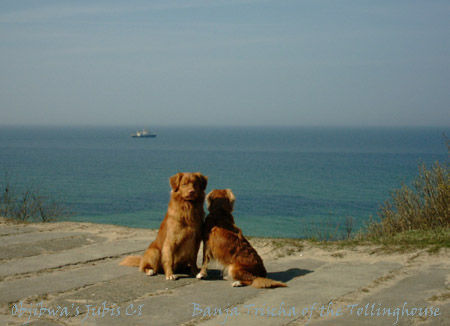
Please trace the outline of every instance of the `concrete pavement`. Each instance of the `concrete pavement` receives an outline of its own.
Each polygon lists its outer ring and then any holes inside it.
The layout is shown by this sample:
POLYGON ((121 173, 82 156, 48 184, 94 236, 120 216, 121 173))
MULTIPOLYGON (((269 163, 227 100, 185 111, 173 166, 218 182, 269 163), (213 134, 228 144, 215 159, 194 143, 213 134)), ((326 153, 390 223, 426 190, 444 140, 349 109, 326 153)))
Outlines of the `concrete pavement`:
POLYGON ((182 275, 178 281, 166 281, 163 275, 148 277, 133 267, 119 266, 119 261, 128 254, 142 253, 155 236, 155 231, 85 223, 67 223, 13 225, 0 220, 0 324, 5 325, 128 325, 318 325, 409 325, 414 324, 443 325, 450 320, 449 260, 448 251, 442 250, 439 254, 431 255, 423 251, 400 254, 373 254, 373 248, 337 249, 323 249, 305 242, 302 250, 281 249, 279 239, 276 246, 272 246, 270 240, 252 239, 251 241, 263 257, 270 278, 286 282, 289 287, 275 289, 233 288, 230 281, 221 279, 220 265, 212 265, 208 280, 198 280, 188 275, 182 275))

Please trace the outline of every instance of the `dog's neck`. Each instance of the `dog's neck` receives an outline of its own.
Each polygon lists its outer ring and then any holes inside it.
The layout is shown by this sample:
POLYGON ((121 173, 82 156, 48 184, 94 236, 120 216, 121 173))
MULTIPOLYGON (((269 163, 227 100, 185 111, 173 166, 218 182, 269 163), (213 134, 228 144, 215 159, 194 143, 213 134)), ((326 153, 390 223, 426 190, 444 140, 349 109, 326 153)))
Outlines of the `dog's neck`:
POLYGON ((228 224, 233 225, 235 224, 233 215, 232 214, 232 213, 226 210, 218 208, 211 211, 210 210, 209 216, 211 217, 216 221, 220 223, 228 224))
POLYGON ((204 213, 203 204, 204 198, 200 197, 193 201, 184 200, 180 197, 170 199, 168 213, 176 218, 189 224, 191 223, 195 223, 199 221, 203 221, 204 217, 204 213))

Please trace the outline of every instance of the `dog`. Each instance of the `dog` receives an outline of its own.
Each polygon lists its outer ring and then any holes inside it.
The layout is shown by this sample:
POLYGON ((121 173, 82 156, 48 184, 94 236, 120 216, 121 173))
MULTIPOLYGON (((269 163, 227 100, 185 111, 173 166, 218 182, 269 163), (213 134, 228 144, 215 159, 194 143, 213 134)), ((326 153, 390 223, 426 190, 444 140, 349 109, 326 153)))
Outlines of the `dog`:
POLYGON ((235 197, 230 189, 217 190, 215 189, 208 194, 206 198, 209 213, 205 221, 203 229, 203 263, 200 271, 196 276, 199 280, 207 277, 207 265, 211 259, 216 259, 228 270, 228 274, 235 280, 232 284, 233 287, 251 285, 257 288, 265 288, 286 287, 286 284, 266 278, 267 273, 261 258, 255 250, 243 235, 241 230, 235 225, 232 213, 234 207, 235 197))
POLYGON ((205 214, 203 208, 208 177, 198 173, 179 173, 170 177, 171 195, 167 212, 164 219, 161 224, 156 238, 149 246, 143 256, 127 256, 119 265, 132 266, 138 266, 140 271, 144 272, 149 276, 164 272, 167 280, 176 280, 177 276, 173 273, 189 266, 191 273, 195 276, 198 272, 197 263, 197 256, 202 238, 202 227, 205 214))

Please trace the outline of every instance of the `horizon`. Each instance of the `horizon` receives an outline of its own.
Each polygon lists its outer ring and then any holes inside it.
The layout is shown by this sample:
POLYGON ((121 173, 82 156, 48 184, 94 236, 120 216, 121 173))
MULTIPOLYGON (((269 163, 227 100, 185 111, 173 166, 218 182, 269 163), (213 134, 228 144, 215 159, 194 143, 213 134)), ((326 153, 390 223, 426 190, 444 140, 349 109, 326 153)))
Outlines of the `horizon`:
POLYGON ((168 125, 159 124, 151 125, 118 124, 116 125, 104 124, 0 124, 0 128, 4 127, 5 128, 122 128, 145 129, 154 131, 159 128, 177 128, 194 129, 199 128, 236 129, 252 128, 257 129, 263 128, 274 129, 343 129, 365 129, 369 130, 380 129, 421 129, 450 130, 450 126, 446 125, 276 125, 272 124, 262 125, 198 125, 191 124, 181 125, 174 124, 168 125))

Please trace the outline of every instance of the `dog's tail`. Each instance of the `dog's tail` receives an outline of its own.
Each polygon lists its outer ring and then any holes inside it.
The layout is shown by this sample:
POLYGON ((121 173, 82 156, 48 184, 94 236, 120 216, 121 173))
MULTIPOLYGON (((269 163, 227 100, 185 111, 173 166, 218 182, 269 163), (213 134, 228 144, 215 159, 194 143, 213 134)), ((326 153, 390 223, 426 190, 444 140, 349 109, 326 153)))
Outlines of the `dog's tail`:
POLYGON ((251 284, 253 287, 258 288, 272 288, 283 287, 287 287, 287 285, 285 283, 281 282, 266 278, 260 277, 256 277, 251 284))
POLYGON ((121 261, 119 265, 128 266, 130 266, 139 267, 140 263, 142 257, 140 256, 128 256, 123 260, 121 261))

